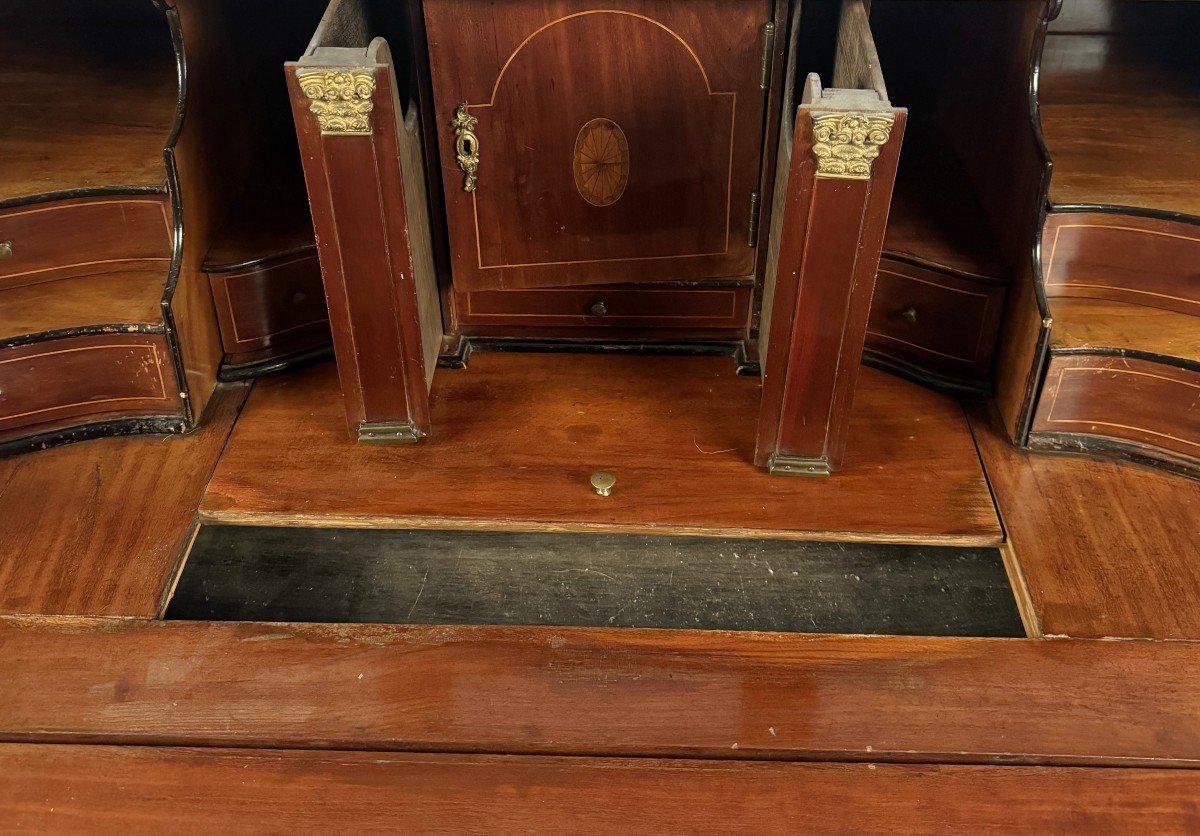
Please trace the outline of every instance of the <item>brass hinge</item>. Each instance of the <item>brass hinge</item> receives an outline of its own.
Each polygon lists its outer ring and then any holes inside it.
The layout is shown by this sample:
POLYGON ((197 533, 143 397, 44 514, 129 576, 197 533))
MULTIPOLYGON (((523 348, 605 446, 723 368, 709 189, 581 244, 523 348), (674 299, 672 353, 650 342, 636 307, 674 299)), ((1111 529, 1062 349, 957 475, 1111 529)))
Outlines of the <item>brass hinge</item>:
POLYGON ((748 246, 754 247, 757 243, 757 238, 759 222, 760 194, 756 191, 751 194, 750 199, 748 233, 748 246))
POLYGON ((762 26, 761 43, 761 69, 760 88, 765 91, 769 88, 773 53, 773 45, 775 33, 775 23, 767 22, 762 26))

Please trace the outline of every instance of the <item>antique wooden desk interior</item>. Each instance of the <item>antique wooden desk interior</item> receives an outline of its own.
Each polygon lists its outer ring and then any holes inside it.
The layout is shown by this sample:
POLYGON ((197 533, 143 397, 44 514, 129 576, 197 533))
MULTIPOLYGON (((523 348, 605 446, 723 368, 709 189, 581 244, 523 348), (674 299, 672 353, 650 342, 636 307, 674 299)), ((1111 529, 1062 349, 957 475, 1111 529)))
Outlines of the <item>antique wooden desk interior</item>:
POLYGON ((654 831, 1200 830, 1200 112, 1200 1, 1180 0, 62 0, 49 9, 18 2, 0 8, 0 828, 6 832, 435 830, 549 832, 654 831))

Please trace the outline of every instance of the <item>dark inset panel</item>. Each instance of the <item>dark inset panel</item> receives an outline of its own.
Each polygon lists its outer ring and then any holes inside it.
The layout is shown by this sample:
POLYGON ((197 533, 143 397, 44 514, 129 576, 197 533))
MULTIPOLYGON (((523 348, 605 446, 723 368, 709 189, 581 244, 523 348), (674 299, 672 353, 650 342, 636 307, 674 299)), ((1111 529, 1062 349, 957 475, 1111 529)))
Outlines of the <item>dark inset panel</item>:
POLYGON ((797 542, 780 540, 569 533, 356 530, 203 525, 166 614, 167 619, 205 620, 581 626, 921 635, 1024 636, 998 550, 981 548, 797 542))

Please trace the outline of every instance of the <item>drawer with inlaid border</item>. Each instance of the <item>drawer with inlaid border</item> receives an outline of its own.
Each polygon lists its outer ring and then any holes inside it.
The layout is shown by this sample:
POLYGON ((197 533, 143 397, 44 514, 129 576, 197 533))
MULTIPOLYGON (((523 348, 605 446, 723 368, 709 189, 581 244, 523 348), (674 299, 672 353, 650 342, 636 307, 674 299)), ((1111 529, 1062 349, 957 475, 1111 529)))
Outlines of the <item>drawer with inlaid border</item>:
POLYGON ((999 285, 962 278, 885 257, 880 264, 868 327, 866 346, 869 350, 939 375, 982 380, 987 378, 1003 307, 1005 288, 999 285))
POLYGON ((179 386, 164 335, 158 334, 116 332, 69 337, 9 347, 0 352, 0 436, 19 429, 35 433, 40 425, 61 426, 115 418, 179 414, 181 410, 179 386))
POLYGON ((208 272, 224 350, 231 355, 274 349, 282 353, 292 350, 328 345, 330 341, 328 317, 320 269, 315 248, 306 251, 270 258, 237 270, 208 272))
POLYGON ((165 285, 172 254, 172 240, 168 198, 164 195, 131 196, 124 195, 73 199, 25 205, 0 210, 0 285, 16 286, 60 279, 68 276, 103 273, 156 264, 160 267, 165 285))
POLYGON ((1164 462, 1181 470, 1200 470, 1200 372, 1152 361, 1115 355, 1056 355, 1051 358, 1031 429, 1030 446, 1036 449, 1073 450, 1164 462))
MULTIPOLYGON (((749 287, 609 287, 486 291, 456 294, 459 321, 466 326, 503 326, 576 328, 586 332, 601 333, 623 328, 666 330, 744 329, 747 323, 751 294, 749 287)), ((471 333, 487 330, 475 327, 471 333)))
POLYGON ((1070 296, 1106 299, 1132 303, 1200 316, 1200 225, 1179 221, 1109 213, 1051 213, 1046 219, 1042 242, 1043 283, 1047 297, 1070 296))

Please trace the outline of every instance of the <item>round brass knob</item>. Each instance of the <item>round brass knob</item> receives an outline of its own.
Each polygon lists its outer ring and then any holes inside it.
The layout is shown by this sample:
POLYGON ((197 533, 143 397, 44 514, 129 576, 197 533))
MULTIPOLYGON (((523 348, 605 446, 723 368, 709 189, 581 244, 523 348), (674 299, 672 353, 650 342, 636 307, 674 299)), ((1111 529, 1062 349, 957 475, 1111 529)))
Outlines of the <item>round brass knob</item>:
POLYGON ((917 320, 917 311, 914 307, 910 307, 901 312, 900 316, 909 322, 915 324, 917 320))
POLYGON ((0 244, 0 259, 6 259, 12 257, 13 253, 13 243, 10 241, 2 241, 0 244))
POLYGON ((590 312, 593 316, 600 317, 606 316, 608 312, 605 303, 602 301, 598 301, 590 306, 590 312))
POLYGON ((590 478, 590 483, 595 492, 601 496, 609 496, 616 482, 615 476, 608 472, 601 471, 592 474, 590 478))

